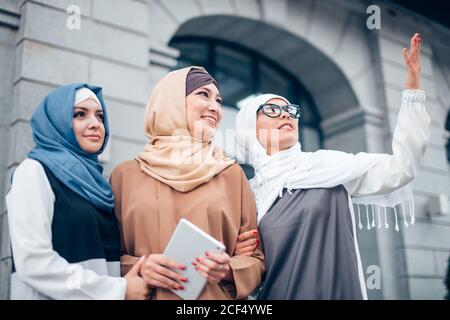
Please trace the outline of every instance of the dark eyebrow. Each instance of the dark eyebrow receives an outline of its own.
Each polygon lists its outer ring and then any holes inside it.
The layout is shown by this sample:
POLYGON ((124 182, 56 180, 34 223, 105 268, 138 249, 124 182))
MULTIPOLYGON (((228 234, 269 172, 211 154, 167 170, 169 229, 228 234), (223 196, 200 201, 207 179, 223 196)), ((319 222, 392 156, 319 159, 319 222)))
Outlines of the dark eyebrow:
MULTIPOLYGON (((201 87, 198 89, 203 89, 209 92, 209 93, 213 93, 212 92, 209 88, 205 87, 201 87)), ((222 99, 221 95, 219 93, 217 97, 221 99, 222 99)))
MULTIPOLYGON (((83 107, 79 106, 75 106, 74 109, 80 109, 84 111, 88 111, 90 109, 83 107)), ((103 110, 100 106, 100 109, 96 109, 95 112, 103 112, 103 110)))

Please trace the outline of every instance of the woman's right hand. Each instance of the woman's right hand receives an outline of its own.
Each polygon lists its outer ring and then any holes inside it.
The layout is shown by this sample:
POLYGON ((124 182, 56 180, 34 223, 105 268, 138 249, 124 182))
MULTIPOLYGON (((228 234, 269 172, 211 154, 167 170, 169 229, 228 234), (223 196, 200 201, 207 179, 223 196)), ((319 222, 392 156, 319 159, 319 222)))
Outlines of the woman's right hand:
POLYGON ((252 256, 259 245, 260 241, 258 237, 258 232, 255 228, 255 230, 251 230, 243 233, 238 236, 238 240, 234 251, 234 255, 252 256))
POLYGON ((183 265, 179 264, 175 261, 167 258, 161 254, 150 254, 147 258, 141 267, 140 273, 143 278, 148 284, 152 288, 161 288, 171 290, 184 290, 184 286, 179 283, 185 283, 189 280, 177 273, 172 270, 184 270, 187 268, 183 265))
POLYGON ((407 78, 405 84, 405 89, 416 90, 420 88, 420 79, 421 67, 420 58, 421 56, 420 52, 421 46, 421 38, 419 33, 415 33, 413 37, 411 38, 410 43, 410 51, 408 52, 407 48, 403 48, 403 54, 405 62, 407 69, 407 78))
POLYGON ((125 299, 128 300, 144 300, 148 299, 149 287, 147 283, 139 274, 141 268, 145 261, 145 256, 142 256, 134 266, 130 270, 124 277, 127 282, 127 285, 125 299))

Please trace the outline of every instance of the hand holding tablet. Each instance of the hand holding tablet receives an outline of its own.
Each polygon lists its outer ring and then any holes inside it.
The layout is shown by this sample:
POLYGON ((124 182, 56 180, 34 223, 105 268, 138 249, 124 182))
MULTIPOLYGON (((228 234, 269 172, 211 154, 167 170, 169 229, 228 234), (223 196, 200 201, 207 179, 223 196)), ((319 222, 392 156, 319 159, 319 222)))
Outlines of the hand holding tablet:
POLYGON ((183 284, 189 280, 178 272, 187 268, 173 260, 169 259, 162 254, 150 254, 141 267, 140 274, 147 283, 150 288, 161 288, 171 290, 183 290, 184 288, 183 284))
POLYGON ((181 219, 172 236, 164 252, 164 257, 170 260, 178 262, 171 267, 172 271, 176 272, 188 280, 183 285, 183 290, 171 289, 175 294, 184 299, 193 300, 198 298, 202 291, 207 281, 219 283, 221 279, 223 279, 228 267, 229 257, 225 252, 225 246, 221 243, 199 228, 185 219, 181 219), (184 270, 177 268, 177 263, 186 266, 184 270))
POLYGON ((223 280, 233 281, 233 277, 230 268, 230 256, 226 253, 212 253, 207 251, 204 257, 198 257, 194 263, 193 263, 197 271, 211 283, 219 283, 223 280))

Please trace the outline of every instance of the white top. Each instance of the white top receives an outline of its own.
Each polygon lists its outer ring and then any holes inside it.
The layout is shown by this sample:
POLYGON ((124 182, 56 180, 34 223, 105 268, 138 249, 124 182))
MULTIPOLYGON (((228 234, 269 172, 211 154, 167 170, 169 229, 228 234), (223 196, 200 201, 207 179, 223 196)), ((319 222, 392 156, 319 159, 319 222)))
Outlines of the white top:
POLYGON ((52 224, 55 196, 42 166, 37 160, 25 159, 14 172, 12 186, 6 197, 9 227, 13 257, 16 271, 11 276, 11 299, 125 299, 126 285, 126 280, 120 277, 120 262, 108 262, 104 259, 95 259, 78 263, 70 263, 53 250, 52 243, 52 224))
POLYGON ((236 122, 237 130, 236 139, 238 143, 240 152, 246 156, 255 169, 255 176, 250 182, 255 197, 258 213, 258 222, 262 219, 278 196, 282 196, 282 190, 321 188, 328 188, 343 184, 353 198, 353 203, 391 207, 404 203, 412 199, 412 182, 420 166, 421 160, 430 138, 430 118, 426 110, 425 103, 426 96, 424 90, 404 90, 402 96, 402 102, 392 142, 392 154, 372 153, 361 152, 354 154, 332 150, 319 150, 315 152, 302 152, 300 142, 287 149, 269 155, 256 137, 256 111, 260 102, 269 99, 273 96, 262 95, 259 101, 252 102, 239 111, 236 122))
MULTIPOLYGON (((256 119, 258 106, 278 96, 270 95, 262 95, 252 100, 243 108, 239 112, 236 120, 238 151, 255 169, 255 176, 250 182, 256 201, 259 222, 277 198, 281 195, 285 187, 289 193, 292 189, 327 188, 343 184, 349 195, 349 202, 360 281, 363 297, 367 298, 363 271, 359 253, 353 204, 369 205, 385 208, 392 207, 395 215, 395 228, 398 232, 397 210, 394 206, 401 205, 405 227, 409 225, 406 218, 406 209, 411 211, 410 223, 414 225, 414 213, 412 181, 418 171, 429 140, 431 119, 427 112, 425 104, 426 97, 424 90, 403 90, 400 110, 392 141, 392 154, 364 153, 353 154, 331 150, 319 150, 315 152, 302 152, 300 142, 288 149, 269 155, 258 140, 256 134, 256 119)), ((367 222, 368 229, 375 227, 374 210, 372 210, 372 223, 367 222)))

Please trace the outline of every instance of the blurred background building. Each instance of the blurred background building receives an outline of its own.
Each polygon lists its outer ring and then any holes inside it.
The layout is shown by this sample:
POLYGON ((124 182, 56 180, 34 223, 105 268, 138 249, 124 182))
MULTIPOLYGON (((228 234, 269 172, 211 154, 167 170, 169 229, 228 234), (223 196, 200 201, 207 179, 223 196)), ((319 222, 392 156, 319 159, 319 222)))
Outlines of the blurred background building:
MULTIPOLYGON (((223 135, 216 141, 232 155, 234 147, 226 138, 225 128, 233 128, 235 115, 247 98, 255 94, 270 92, 283 95, 303 107, 303 116, 300 120, 300 135, 304 150, 311 151, 326 148, 356 153, 360 151, 390 153, 392 134, 396 123, 406 71, 402 55, 402 47, 409 47, 409 39, 416 31, 422 35, 422 85, 427 93, 427 107, 432 119, 432 139, 415 182, 416 226, 396 232, 392 229, 358 230, 366 279, 375 273, 371 266, 379 267, 382 286, 368 290, 371 299, 442 299, 445 294, 444 278, 450 251, 449 175, 450 87, 450 20, 443 1, 420 1, 273 0, 0 0, 0 255, 0 299, 8 299, 11 256, 4 196, 8 189, 10 174, 34 145, 29 124, 30 115, 44 96, 55 87, 69 82, 89 82, 103 87, 110 116, 112 134, 108 148, 102 158, 106 176, 122 161, 133 158, 143 147, 146 141, 143 131, 143 111, 150 92, 156 81, 172 69, 192 64, 205 66, 219 81, 224 101, 223 135), (372 3, 380 7, 380 29, 367 28, 367 20, 374 12, 366 13, 372 3), (76 27, 78 10, 81 14, 79 28, 76 27)), ((251 177, 251 168, 246 167, 246 173, 251 177)))

